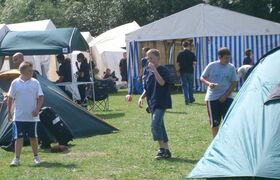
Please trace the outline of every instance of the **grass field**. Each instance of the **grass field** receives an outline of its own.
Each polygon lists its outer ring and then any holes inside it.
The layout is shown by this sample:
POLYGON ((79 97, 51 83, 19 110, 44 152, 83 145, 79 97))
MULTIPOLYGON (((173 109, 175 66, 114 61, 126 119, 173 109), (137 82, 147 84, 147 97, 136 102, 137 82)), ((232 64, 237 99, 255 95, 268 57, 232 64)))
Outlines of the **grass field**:
POLYGON ((95 136, 87 138, 77 139, 70 143, 70 152, 66 153, 53 153, 46 151, 40 150, 40 155, 43 162, 40 166, 33 166, 31 147, 24 147, 21 159, 21 166, 12 168, 8 166, 14 155, 11 153, 0 150, 0 180, 19 179, 84 179, 95 179, 106 180, 117 179, 121 180, 125 179, 129 180, 140 179, 167 179, 183 179, 187 173, 189 173, 201 157, 211 141, 211 135, 204 100, 204 94, 198 93, 195 94, 196 102, 190 105, 185 106, 182 94, 172 94, 173 108, 166 111, 165 122, 170 141, 169 144, 173 157, 169 160, 154 160, 158 145, 152 138, 150 131, 150 118, 148 113, 146 113, 145 108, 141 109, 137 107, 137 102, 139 95, 134 95, 132 102, 126 102, 125 99, 126 90, 122 90, 110 96, 110 111, 96 111, 95 113, 120 130, 111 134, 95 136))

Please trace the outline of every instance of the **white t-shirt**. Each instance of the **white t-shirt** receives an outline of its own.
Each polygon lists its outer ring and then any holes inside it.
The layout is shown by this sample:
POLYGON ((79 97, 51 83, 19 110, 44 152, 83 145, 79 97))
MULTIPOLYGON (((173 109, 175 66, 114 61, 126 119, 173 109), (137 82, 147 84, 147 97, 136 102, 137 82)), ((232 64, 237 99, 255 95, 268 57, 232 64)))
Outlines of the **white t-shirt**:
POLYGON ((32 114, 36 106, 38 97, 43 95, 43 94, 39 81, 33 78, 30 79, 26 81, 24 81, 19 77, 12 81, 10 88, 8 92, 8 96, 13 98, 14 100, 14 108, 13 121, 31 122, 38 121, 39 121, 39 116, 33 117, 32 114))
MULTIPOLYGON (((202 73, 201 77, 202 76, 210 82, 215 83, 217 83, 217 86, 215 88, 211 89, 208 87, 205 98, 205 101, 211 101, 216 100, 223 96, 230 86, 233 81, 237 81, 237 76, 236 71, 234 65, 230 63, 225 65, 219 63, 219 61, 215 61, 208 64, 202 73)), ((232 98, 232 94, 230 94, 229 98, 232 98)))

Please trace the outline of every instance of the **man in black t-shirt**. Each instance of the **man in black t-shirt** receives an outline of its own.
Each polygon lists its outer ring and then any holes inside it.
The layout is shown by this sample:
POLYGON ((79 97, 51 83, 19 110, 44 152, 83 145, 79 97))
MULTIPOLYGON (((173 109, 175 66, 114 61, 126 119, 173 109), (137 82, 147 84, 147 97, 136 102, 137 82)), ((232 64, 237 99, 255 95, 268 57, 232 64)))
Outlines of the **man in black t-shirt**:
POLYGON ((121 81, 127 81, 128 77, 127 76, 127 54, 125 51, 123 54, 123 57, 120 61, 119 66, 120 72, 122 79, 121 77, 121 81))
MULTIPOLYGON (((66 59, 63 54, 60 54, 56 56, 58 63, 60 63, 59 70, 58 69, 57 73, 59 77, 59 79, 54 83, 71 82, 72 82, 72 75, 70 59, 66 59)), ((71 99, 72 97, 72 93, 66 90, 65 91, 65 86, 59 86, 71 99)))
POLYGON ((183 47, 183 51, 180 52, 177 57, 177 62, 179 66, 180 77, 185 101, 186 106, 189 102, 191 103, 195 101, 195 99, 193 95, 194 79, 194 67, 196 63, 196 57, 194 53, 189 50, 189 42, 185 41, 182 45, 183 47))

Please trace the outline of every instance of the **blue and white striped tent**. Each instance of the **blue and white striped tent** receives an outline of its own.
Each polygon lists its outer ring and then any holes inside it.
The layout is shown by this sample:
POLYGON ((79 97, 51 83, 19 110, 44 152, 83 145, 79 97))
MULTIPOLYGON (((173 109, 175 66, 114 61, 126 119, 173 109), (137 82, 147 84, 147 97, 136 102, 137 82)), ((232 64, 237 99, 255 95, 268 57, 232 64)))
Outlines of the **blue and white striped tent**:
MULTIPOLYGON (((141 28, 126 35, 126 40, 129 46, 129 53, 128 63, 134 67, 128 66, 128 71, 129 79, 134 79, 138 74, 137 68, 139 61, 138 55, 132 54, 129 54, 139 50, 139 42, 155 41, 170 40, 193 38, 195 47, 196 54, 198 61, 195 71, 195 87, 197 91, 204 91, 205 89, 199 80, 200 75, 208 63, 218 59, 217 52, 220 47, 228 47, 232 53, 232 57, 231 61, 236 67, 240 67, 242 64, 244 53, 247 48, 253 49, 253 59, 255 62, 263 55, 270 50, 280 45, 280 24, 270 21, 239 13, 206 4, 199 4, 197 5, 141 27, 141 28)), ((129 81, 129 93, 132 93, 133 81, 129 81)), ((168 63, 176 63, 175 60, 170 59, 168 63)))

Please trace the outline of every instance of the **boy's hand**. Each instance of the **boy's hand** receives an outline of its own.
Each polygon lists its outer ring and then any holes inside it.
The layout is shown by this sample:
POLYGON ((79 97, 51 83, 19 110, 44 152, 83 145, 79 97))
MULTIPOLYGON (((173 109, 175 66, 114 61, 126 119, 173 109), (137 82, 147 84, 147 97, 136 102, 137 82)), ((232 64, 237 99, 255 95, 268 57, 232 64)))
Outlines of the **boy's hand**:
POLYGON ((227 97, 225 96, 221 96, 219 99, 220 102, 224 103, 226 101, 227 97))
POLYGON ((39 112, 39 110, 35 109, 32 113, 33 118, 34 117, 38 116, 39 112))
POLYGON ((215 83, 209 83, 209 85, 208 85, 210 89, 213 89, 219 84, 215 83))
POLYGON ((144 100, 140 97, 138 101, 138 107, 142 108, 143 101, 144 100))

